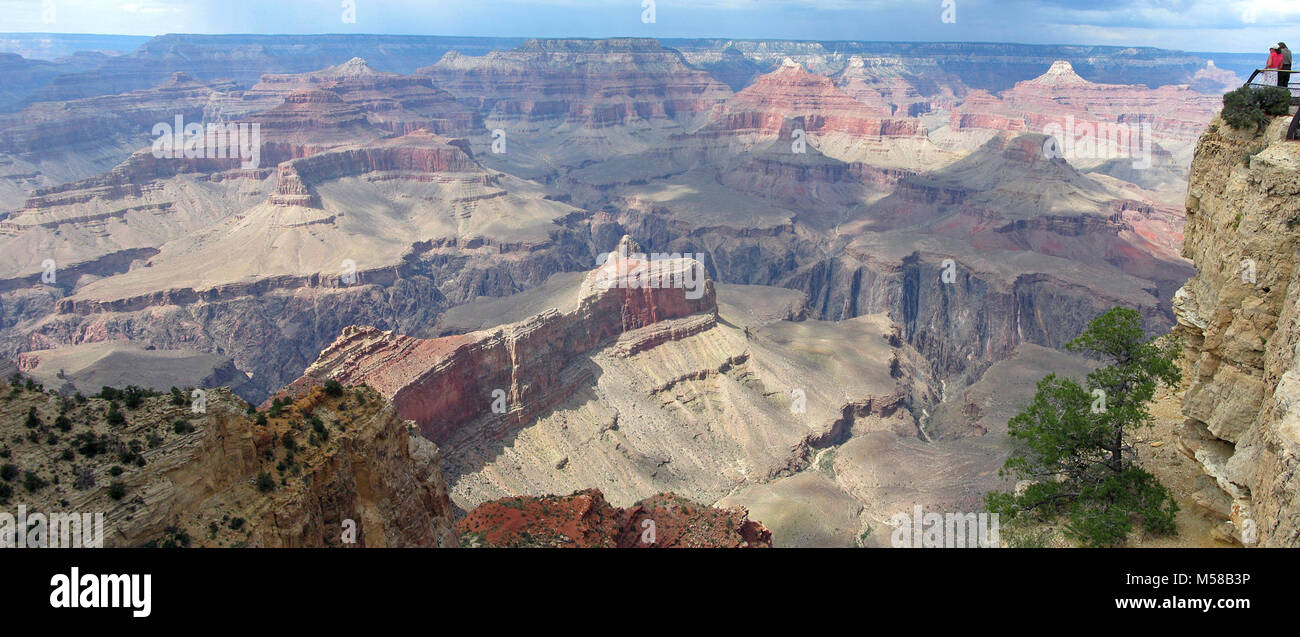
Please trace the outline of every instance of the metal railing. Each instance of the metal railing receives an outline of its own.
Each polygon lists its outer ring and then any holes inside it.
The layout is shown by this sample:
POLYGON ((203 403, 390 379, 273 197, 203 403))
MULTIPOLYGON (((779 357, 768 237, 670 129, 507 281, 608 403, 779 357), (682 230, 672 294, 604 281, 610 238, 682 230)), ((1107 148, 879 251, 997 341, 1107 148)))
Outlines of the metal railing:
MULTIPOLYGON (((1286 71, 1278 69, 1256 69, 1249 78, 1244 86, 1260 87, 1273 86, 1278 86, 1275 84, 1270 84, 1262 82, 1256 82, 1256 78, 1265 73, 1275 72, 1280 74, 1283 73, 1288 73, 1291 82, 1300 83, 1300 71, 1286 71)), ((1293 85, 1286 87, 1291 92, 1291 105, 1300 105, 1300 85, 1293 85)))
MULTIPOLYGON (((1288 71, 1277 69, 1256 69, 1252 74, 1244 86, 1263 87, 1277 85, 1254 81, 1262 73, 1276 72, 1281 73, 1288 73, 1288 80, 1300 82, 1300 75, 1296 75, 1297 71, 1288 71)), ((1294 115, 1286 137, 1289 140, 1300 140, 1300 110, 1294 115)), ((1291 105, 1300 105, 1300 86, 1286 86, 1291 94, 1291 105)))

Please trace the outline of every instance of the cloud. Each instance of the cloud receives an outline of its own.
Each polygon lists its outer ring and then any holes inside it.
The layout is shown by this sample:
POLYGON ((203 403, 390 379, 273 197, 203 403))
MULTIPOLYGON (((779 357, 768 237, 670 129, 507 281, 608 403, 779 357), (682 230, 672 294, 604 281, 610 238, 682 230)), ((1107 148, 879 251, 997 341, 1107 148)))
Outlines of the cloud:
POLYGON ((133 2, 119 5, 120 10, 128 13, 143 14, 178 13, 183 12, 186 8, 179 6, 161 6, 155 3, 139 2, 133 2))
POLYGON ((1192 50, 1257 51, 1265 41, 1284 39, 1300 26, 1300 0, 955 0, 957 21, 948 25, 940 20, 945 0, 656 0, 656 24, 641 23, 642 0, 356 0, 356 24, 340 23, 340 0, 58 0, 58 23, 44 24, 37 0, 0 0, 7 30, 35 32, 153 34, 172 32, 219 33, 382 33, 530 37, 609 37, 613 36, 759 38, 817 40, 993 41, 1047 44, 1112 44, 1192 50))

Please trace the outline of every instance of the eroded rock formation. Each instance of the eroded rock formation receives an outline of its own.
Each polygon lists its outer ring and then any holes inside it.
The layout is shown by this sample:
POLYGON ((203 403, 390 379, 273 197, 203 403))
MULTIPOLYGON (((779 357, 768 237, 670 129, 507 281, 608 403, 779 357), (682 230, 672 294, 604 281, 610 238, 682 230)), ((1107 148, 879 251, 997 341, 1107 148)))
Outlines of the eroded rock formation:
MULTIPOLYGON (((463 424, 493 412, 492 403, 500 400, 498 434, 529 421, 539 413, 571 395, 581 378, 567 378, 561 372, 572 359, 627 333, 665 321, 701 314, 684 331, 660 335, 652 331, 641 334, 641 340, 684 336, 711 327, 716 311, 715 289, 698 262, 688 258, 649 261, 626 236, 612 257, 583 281, 575 308, 568 311, 549 310, 524 321, 481 332, 426 340, 365 328, 349 328, 289 390, 293 391, 332 378, 347 385, 371 385, 393 401, 403 417, 417 421, 425 435, 435 441, 447 441, 463 424)), ((631 351, 651 344, 623 343, 623 347, 631 351)))
POLYGON ((1297 205, 1300 200, 1300 144, 1283 140, 1290 117, 1276 118, 1262 134, 1233 130, 1217 118, 1199 141, 1191 172, 1183 253, 1194 261, 1198 272, 1173 298, 1179 333, 1184 339, 1184 356, 1193 373, 1181 407, 1188 420, 1182 425, 1180 450, 1198 461, 1217 486, 1197 495, 1206 513, 1222 522, 1217 534, 1244 544, 1277 547, 1300 545, 1300 355, 1300 272, 1297 255, 1300 244, 1297 205))
MULTIPOLYGON (((1172 150, 1180 159, 1187 157, 1191 145, 1222 104, 1220 98, 1213 94, 1198 93, 1185 86, 1170 85, 1154 89, 1129 85, 1093 83, 1078 75, 1069 61, 1057 60, 1042 76, 1022 82, 996 96, 984 91, 973 92, 951 114, 949 124, 953 130, 990 129, 999 131, 1044 133, 1054 126, 1080 138, 1088 137, 1117 138, 1106 129, 1121 126, 1140 132, 1144 125, 1149 127, 1152 145, 1172 150)), ((1095 154, 1105 154, 1101 148, 1095 154)), ((1080 157, 1085 161, 1094 157, 1080 157)))
POLYGON ((656 40, 627 38, 599 40, 531 40, 517 48, 477 57, 450 52, 434 65, 416 72, 433 78, 436 84, 484 114, 489 121, 514 124, 571 123, 593 128, 684 120, 709 111, 731 95, 727 87, 706 73, 690 67, 679 52, 661 45, 656 40))

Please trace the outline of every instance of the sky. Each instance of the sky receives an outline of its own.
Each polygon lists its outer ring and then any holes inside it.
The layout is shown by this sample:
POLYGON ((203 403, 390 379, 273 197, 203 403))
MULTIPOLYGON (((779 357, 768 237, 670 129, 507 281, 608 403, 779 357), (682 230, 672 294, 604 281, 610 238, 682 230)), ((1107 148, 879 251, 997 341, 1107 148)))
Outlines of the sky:
POLYGON ((29 32, 155 35, 166 33, 362 33, 523 37, 705 37, 807 40, 965 41, 1144 46, 1193 51, 1259 52, 1282 39, 1300 43, 1300 0, 0 0, 0 32, 29 32))

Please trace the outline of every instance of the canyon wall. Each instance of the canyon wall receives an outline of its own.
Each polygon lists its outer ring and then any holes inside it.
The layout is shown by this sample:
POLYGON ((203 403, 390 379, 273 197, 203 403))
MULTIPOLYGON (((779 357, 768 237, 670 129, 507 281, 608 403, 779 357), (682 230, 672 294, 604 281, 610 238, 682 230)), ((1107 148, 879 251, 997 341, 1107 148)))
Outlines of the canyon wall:
POLYGON ((625 236, 616 256, 588 275, 578 295, 576 306, 565 311, 550 309, 526 320, 482 332, 431 339, 418 339, 369 328, 348 328, 289 389, 292 395, 330 378, 346 384, 368 384, 392 400, 403 417, 417 421, 425 435, 435 441, 446 441, 458 427, 491 411, 502 414, 498 427, 503 432, 533 419, 537 414, 572 394, 574 380, 559 373, 571 359, 626 332, 668 320, 701 313, 699 330, 712 325, 716 304, 715 293, 700 264, 688 258, 651 262, 633 257, 639 249, 625 236), (677 285, 647 287, 634 281, 649 273, 651 267, 666 281, 683 281, 689 274, 697 285, 693 290, 677 285), (493 389, 504 393, 493 397, 493 389))
POLYGON ((1192 371, 1182 407, 1186 420, 1181 426, 1180 451, 1198 461, 1218 487, 1196 494, 1204 509, 1220 521, 1218 535, 1250 546, 1289 547, 1300 545, 1300 472, 1300 270, 1297 266, 1300 243, 1300 143, 1283 140, 1291 117, 1275 118, 1265 132, 1234 131, 1217 118, 1199 140, 1191 170, 1183 254, 1196 262, 1197 274, 1173 297, 1179 335, 1184 338, 1184 361, 1192 371))

